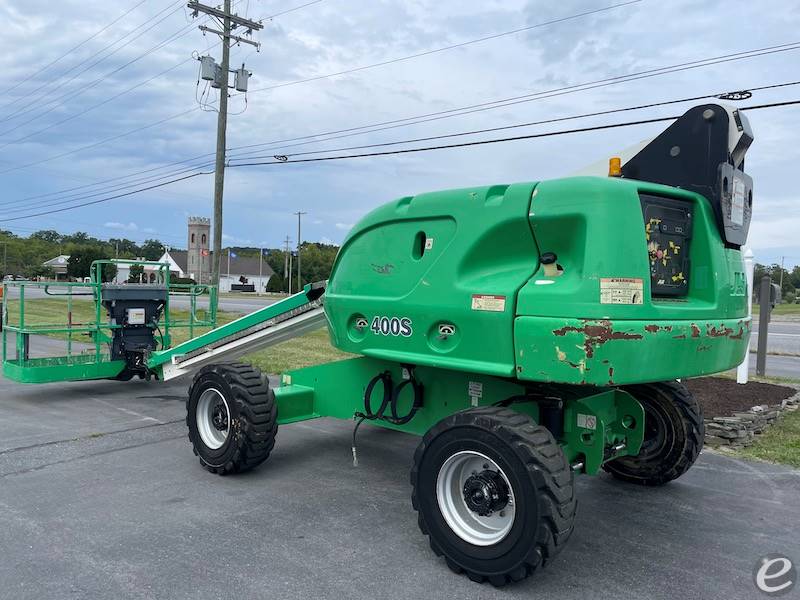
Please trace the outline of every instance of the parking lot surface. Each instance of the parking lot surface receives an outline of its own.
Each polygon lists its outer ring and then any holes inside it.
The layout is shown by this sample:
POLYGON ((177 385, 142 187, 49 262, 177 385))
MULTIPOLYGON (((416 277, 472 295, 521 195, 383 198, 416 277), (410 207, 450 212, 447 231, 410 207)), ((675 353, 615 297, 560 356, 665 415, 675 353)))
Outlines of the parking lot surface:
POLYGON ((521 584, 498 590, 451 573, 429 548, 411 507, 408 474, 417 440, 412 436, 364 426, 359 434, 359 468, 353 468, 350 447, 352 423, 326 419, 282 426, 271 459, 252 473, 222 478, 204 471, 192 453, 183 425, 186 382, 173 384, 133 381, 21 386, 0 378, 0 598, 19 600, 25 598, 336 598, 576 598, 759 598, 751 575, 760 556, 776 551, 800 561, 800 471, 774 465, 746 462, 705 451, 688 475, 658 490, 622 484, 605 475, 578 478, 579 512, 573 537, 554 563, 521 584))

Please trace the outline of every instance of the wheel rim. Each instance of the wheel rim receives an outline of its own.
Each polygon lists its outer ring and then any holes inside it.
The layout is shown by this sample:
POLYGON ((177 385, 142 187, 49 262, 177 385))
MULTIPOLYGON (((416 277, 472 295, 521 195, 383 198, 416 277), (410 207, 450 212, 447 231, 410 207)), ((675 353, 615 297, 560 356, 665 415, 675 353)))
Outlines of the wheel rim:
POLYGON ((202 392, 197 404, 196 415, 196 421, 198 432, 203 442, 209 449, 216 450, 223 446, 227 439, 230 431, 230 414, 228 405, 222 393, 216 389, 210 388, 202 392))
POLYGON ((648 404, 645 407, 645 429, 643 443, 638 458, 645 460, 650 458, 657 457, 665 453, 665 449, 668 445, 667 434, 668 420, 660 411, 655 409, 648 404))
POLYGON ((485 455, 474 451, 461 451, 449 457, 443 464, 437 477, 436 492, 440 511, 451 530, 463 540, 476 546, 490 546, 498 543, 506 537, 514 524, 516 509, 512 486, 503 470, 491 459, 485 455))

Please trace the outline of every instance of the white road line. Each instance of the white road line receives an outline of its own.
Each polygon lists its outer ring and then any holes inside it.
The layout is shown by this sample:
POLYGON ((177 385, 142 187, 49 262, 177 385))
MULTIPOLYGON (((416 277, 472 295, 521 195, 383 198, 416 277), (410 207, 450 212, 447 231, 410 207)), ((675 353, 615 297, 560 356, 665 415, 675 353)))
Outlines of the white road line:
POLYGON ((94 401, 110 407, 115 409, 126 414, 137 417, 141 420, 150 421, 154 422, 162 425, 166 423, 158 419, 148 416, 142 414, 132 410, 124 408, 98 398, 92 398, 94 401))

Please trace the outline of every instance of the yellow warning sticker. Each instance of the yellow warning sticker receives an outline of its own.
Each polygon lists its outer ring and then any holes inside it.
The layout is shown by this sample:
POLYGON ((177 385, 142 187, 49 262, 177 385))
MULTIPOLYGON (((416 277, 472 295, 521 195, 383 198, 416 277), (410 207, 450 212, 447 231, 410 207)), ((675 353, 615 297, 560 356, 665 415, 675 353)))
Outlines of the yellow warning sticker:
POLYGON ((497 312, 504 312, 505 308, 506 297, 498 295, 472 295, 471 310, 497 312))
POLYGON ((643 304, 643 279, 639 278, 601 278, 600 283, 600 304, 615 304, 638 305, 643 304))

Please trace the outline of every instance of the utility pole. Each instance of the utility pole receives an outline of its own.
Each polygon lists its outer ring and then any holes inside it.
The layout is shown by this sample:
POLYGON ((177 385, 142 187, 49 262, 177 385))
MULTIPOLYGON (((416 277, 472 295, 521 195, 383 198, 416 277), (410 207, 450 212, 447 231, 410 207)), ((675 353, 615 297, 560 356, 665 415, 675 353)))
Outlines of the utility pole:
POLYGON ((291 275, 291 271, 289 269, 289 252, 290 239, 287 234, 285 241, 285 251, 284 278, 290 286, 291 275))
POLYGON ((297 251, 297 289, 298 293, 302 288, 301 269, 301 219, 302 215, 308 214, 305 212, 299 211, 293 214, 297 215, 298 221, 298 228, 297 251))
POLYGON ((780 266, 781 268, 779 281, 779 285, 781 292, 781 298, 783 295, 783 288, 782 286, 783 282, 784 264, 785 260, 785 256, 781 256, 781 262, 780 266))
POLYGON ((259 250, 259 274, 258 287, 258 291, 257 295, 261 296, 261 289, 263 273, 263 255, 264 249, 260 247, 259 250))
MULTIPOLYGON (((200 25, 201 31, 219 35, 222 39, 222 63, 218 65, 209 57, 201 57, 203 79, 213 81, 212 87, 219 87, 220 91, 217 130, 214 192, 212 273, 211 284, 219 286, 222 246, 224 174, 226 154, 226 137, 231 41, 259 46, 257 42, 231 34, 233 28, 243 27, 247 35, 263 28, 262 24, 231 13, 231 0, 224 0, 223 9, 202 4, 196 0, 189 0, 188 5, 196 18, 201 12, 222 21, 222 31, 200 25)), ((241 69, 236 71, 235 87, 237 91, 246 92, 249 75, 243 64, 241 69)))

